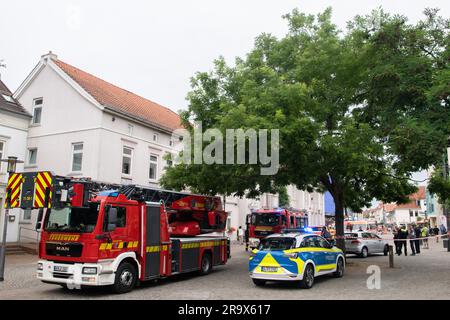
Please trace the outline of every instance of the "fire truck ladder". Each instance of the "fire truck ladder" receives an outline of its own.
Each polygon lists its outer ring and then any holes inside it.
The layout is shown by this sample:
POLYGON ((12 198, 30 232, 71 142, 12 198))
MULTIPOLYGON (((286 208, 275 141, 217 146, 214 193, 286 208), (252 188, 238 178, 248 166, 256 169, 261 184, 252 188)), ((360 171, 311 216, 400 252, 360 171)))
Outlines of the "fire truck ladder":
POLYGON ((119 188, 119 193, 125 195, 128 199, 143 202, 156 202, 158 203, 163 202, 167 206, 171 206, 172 203, 185 197, 192 196, 192 194, 184 193, 161 189, 155 189, 133 185, 127 185, 119 188))

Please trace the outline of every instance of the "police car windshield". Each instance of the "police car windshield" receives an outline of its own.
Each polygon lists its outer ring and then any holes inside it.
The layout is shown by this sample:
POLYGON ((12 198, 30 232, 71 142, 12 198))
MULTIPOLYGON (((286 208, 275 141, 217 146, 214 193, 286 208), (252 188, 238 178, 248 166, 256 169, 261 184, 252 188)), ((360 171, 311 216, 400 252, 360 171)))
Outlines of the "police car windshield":
POLYGON ((262 239, 260 245, 258 249, 260 250, 273 251, 287 250, 291 249, 295 247, 295 240, 294 238, 286 237, 277 237, 275 238, 268 238, 262 239))
POLYGON ((69 207, 58 209, 52 209, 46 219, 45 230, 51 232, 73 232, 88 233, 93 232, 97 222, 100 204, 98 203, 92 203, 86 208, 69 208, 69 207))
POLYGON ((252 218, 252 223, 257 226, 274 226, 278 225, 280 215, 274 212, 270 212, 272 213, 253 213, 252 218))

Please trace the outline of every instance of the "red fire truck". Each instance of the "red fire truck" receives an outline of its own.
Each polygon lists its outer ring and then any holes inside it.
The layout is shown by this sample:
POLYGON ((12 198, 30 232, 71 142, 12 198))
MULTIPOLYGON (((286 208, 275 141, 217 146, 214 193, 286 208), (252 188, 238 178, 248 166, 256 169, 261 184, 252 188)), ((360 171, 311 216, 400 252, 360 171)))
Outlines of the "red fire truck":
POLYGON ((247 219, 246 223, 248 232, 248 238, 247 245, 251 248, 256 248, 259 244, 260 239, 275 233, 280 233, 282 229, 289 228, 295 228, 306 227, 308 224, 308 217, 306 212, 290 209, 279 208, 277 209, 265 209, 253 210, 251 214, 247 215, 247 219))
POLYGON ((118 294, 130 291, 141 281, 168 277, 176 274, 196 271, 203 275, 209 273, 213 266, 225 264, 230 256, 230 248, 228 239, 220 234, 225 228, 227 213, 223 211, 220 198, 133 186, 127 186, 98 183, 85 179, 77 179, 55 176, 51 172, 13 173, 9 179, 7 187, 7 206, 11 208, 39 209, 37 229, 42 231, 39 247, 39 260, 37 270, 37 277, 44 282, 63 285, 63 287, 78 288, 85 286, 111 286, 118 294))

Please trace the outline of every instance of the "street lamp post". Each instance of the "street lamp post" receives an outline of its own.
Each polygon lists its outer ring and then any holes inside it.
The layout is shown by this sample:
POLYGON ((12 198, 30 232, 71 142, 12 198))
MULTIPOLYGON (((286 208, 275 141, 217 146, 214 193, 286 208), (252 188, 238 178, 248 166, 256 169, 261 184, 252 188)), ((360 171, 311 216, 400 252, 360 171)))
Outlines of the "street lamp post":
MULTIPOLYGON (((7 230, 9 210, 8 208, 10 204, 10 193, 7 189, 7 196, 5 200, 6 208, 5 207, 3 226, 3 234, 1 250, 0 255, 0 281, 4 281, 5 258, 6 252, 6 246, 7 230)), ((7 162, 7 171, 10 177, 16 171, 16 167, 17 163, 23 163, 23 161, 18 160, 17 157, 10 156, 8 159, 4 159, 0 160, 0 162, 7 162)))

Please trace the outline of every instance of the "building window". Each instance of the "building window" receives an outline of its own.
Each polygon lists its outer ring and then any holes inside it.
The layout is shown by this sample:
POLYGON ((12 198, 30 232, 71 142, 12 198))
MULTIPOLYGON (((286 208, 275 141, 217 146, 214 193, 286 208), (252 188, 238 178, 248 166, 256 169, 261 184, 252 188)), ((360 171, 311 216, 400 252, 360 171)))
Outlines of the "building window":
POLYGON ((133 132, 134 126, 130 124, 128 124, 128 133, 129 135, 133 135, 133 132))
POLYGON ((149 175, 149 179, 152 180, 157 180, 158 164, 158 156, 153 154, 151 154, 150 157, 150 162, 149 175))
POLYGON ((36 98, 33 102, 33 116, 32 123, 35 124, 40 124, 41 122, 42 111, 43 99, 41 98, 37 99, 36 98))
POLYGON ((154 133, 153 136, 153 142, 158 142, 158 134, 154 133))
POLYGON ((34 165, 36 164, 37 156, 37 148, 33 148, 28 150, 28 165, 34 165))
POLYGON ((171 153, 167 153, 165 157, 166 161, 167 168, 168 167, 172 167, 173 165, 173 157, 172 159, 173 155, 171 153))
POLYGON ((7 101, 13 103, 15 103, 14 99, 12 97, 8 95, 2 94, 3 98, 7 101))
POLYGON ((82 169, 83 148, 83 143, 76 143, 72 145, 72 172, 80 172, 82 169))
POLYGON ((30 221, 31 219, 31 212, 33 212, 29 209, 27 209, 23 211, 23 221, 30 221))
POLYGON ((132 162, 133 150, 133 149, 127 147, 123 147, 123 151, 122 170, 122 174, 127 175, 131 175, 132 162))
POLYGON ((170 140, 169 142, 169 146, 172 147, 173 147, 173 140, 170 140))

